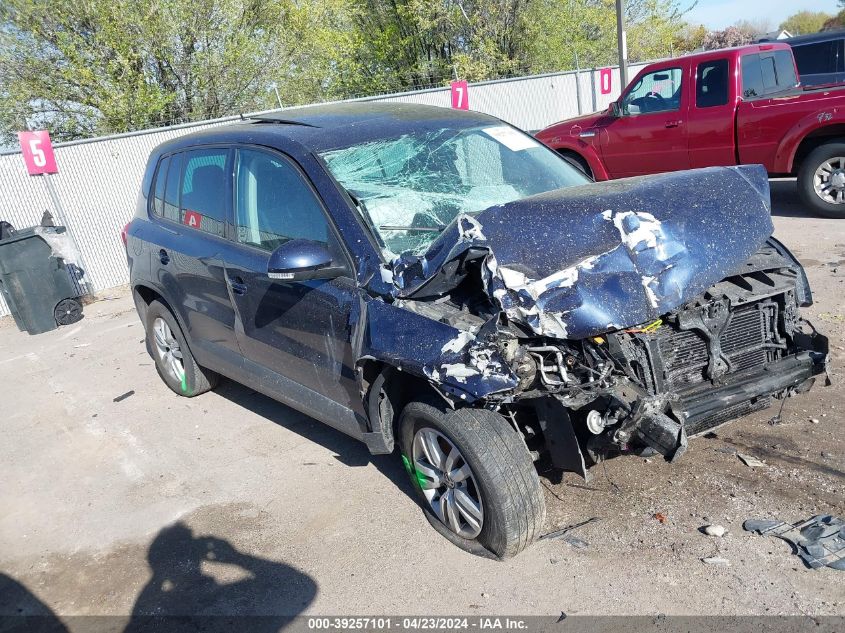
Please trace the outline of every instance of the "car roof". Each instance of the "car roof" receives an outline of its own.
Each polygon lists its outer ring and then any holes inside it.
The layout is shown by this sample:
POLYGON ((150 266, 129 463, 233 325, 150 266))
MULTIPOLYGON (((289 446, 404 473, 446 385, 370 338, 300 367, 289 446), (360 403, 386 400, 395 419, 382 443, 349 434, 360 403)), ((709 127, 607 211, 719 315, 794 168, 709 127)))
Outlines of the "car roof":
POLYGON ((778 41, 794 45, 822 42, 845 38, 845 28, 833 31, 828 31, 797 36, 780 40, 778 41))
POLYGON ((396 138, 408 134, 416 134, 448 128, 460 129, 485 125, 502 125, 501 121, 487 114, 426 105, 397 103, 352 102, 328 104, 291 108, 249 117, 240 122, 217 126, 182 136, 159 146, 156 150, 158 154, 197 145, 242 142, 273 146, 288 140, 297 142, 313 151, 320 152, 374 140, 396 138))

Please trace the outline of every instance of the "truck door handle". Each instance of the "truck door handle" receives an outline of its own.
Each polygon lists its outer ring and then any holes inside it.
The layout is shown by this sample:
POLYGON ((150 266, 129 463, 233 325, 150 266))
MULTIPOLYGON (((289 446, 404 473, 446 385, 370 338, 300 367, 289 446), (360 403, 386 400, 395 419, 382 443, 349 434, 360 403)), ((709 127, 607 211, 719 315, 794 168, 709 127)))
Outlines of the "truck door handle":
POLYGON ((676 120, 674 121, 668 121, 665 123, 665 127, 668 128, 674 128, 679 126, 684 122, 680 120, 676 120))
POLYGON ((165 265, 169 264, 170 258, 166 250, 162 249, 159 251, 159 255, 160 261, 163 265, 165 265))
POLYGON ((239 295, 244 295, 247 291, 248 287, 240 276, 231 276, 229 280, 233 293, 239 295))

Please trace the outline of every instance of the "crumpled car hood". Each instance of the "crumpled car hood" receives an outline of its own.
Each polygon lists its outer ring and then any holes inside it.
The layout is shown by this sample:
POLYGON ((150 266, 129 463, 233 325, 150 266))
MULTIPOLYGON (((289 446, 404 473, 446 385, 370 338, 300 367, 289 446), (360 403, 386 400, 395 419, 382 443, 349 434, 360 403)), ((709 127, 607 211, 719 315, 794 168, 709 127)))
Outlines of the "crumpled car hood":
POLYGON ((696 297, 716 282, 739 271, 772 233, 767 173, 761 166, 710 168, 591 184, 559 190, 487 209, 476 216, 458 215, 423 255, 404 254, 393 264, 395 298, 432 298, 446 293, 466 278, 468 262, 479 260, 484 290, 509 319, 538 335, 576 340, 649 322, 696 297))

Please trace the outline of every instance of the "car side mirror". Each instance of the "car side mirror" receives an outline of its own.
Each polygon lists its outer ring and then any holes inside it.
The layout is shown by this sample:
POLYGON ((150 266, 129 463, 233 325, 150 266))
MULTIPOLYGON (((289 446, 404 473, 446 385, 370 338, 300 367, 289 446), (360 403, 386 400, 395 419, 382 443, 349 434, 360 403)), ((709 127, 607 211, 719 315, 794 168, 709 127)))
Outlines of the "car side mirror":
POLYGON ((297 281, 315 279, 327 279, 337 277, 343 271, 343 267, 332 266, 333 261, 331 255, 324 244, 315 241, 303 239, 295 239, 284 243, 274 250, 270 256, 268 263, 268 278, 286 281, 297 281))
POLYGON ((618 101, 614 101, 609 104, 608 110, 608 114, 613 117, 617 118, 621 116, 621 111, 620 106, 618 101))

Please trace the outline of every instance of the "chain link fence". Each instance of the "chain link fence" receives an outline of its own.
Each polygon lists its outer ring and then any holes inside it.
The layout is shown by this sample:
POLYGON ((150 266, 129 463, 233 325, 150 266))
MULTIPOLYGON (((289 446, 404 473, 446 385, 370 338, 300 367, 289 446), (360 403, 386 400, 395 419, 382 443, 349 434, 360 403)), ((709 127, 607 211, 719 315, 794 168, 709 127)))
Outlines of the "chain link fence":
MULTIPOLYGON (((128 269, 120 232, 133 215, 147 158, 151 150, 160 143, 188 133, 240 120, 239 115, 222 118, 53 145, 59 172, 49 176, 59 199, 65 219, 76 239, 78 247, 88 268, 85 280, 91 290, 98 292, 128 283, 128 269)), ((611 92, 602 95, 598 70, 562 72, 470 83, 468 94, 470 109, 495 116, 528 131, 536 131, 554 122, 584 113, 605 109, 620 93, 618 68, 612 68, 611 92)), ((0 218, 19 228, 38 224, 45 210, 55 213, 44 176, 29 176, 19 151, 7 151, 0 155, 0 218)), ((448 86, 410 92, 366 97, 349 101, 405 102, 450 107, 451 99, 448 86)), ((0 297, 0 316, 9 315, 9 310, 0 297)), ((633 77, 644 64, 630 66, 629 76, 633 77)))

